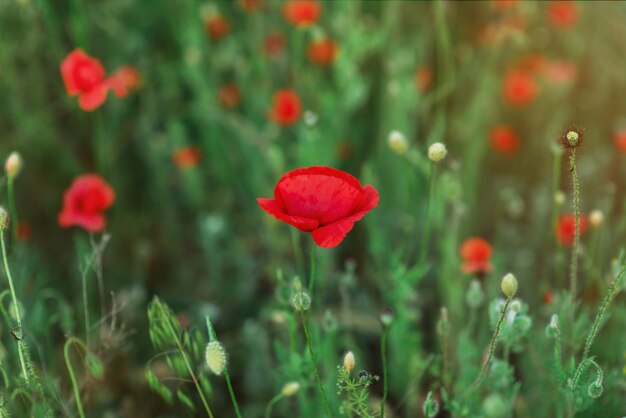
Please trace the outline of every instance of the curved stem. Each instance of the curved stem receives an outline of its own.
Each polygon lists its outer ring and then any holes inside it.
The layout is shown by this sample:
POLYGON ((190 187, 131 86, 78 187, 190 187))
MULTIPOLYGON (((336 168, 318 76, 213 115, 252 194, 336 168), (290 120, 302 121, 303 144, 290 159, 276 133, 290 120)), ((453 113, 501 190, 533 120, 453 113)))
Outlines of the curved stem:
POLYGON ((271 416, 271 412, 274 405, 284 397, 283 393, 279 393, 270 400, 267 405, 265 411, 264 418, 270 418, 271 416))
POLYGON ((70 337, 66 342, 64 346, 64 356, 69 375, 71 380, 76 402, 78 411, 81 418, 85 418, 85 416, 80 396, 80 393, 76 379, 71 362, 69 355, 69 349, 72 344, 75 344, 79 346, 87 353, 89 352, 87 346, 81 340, 76 337, 70 337))
POLYGON ((317 363, 315 354, 312 345, 309 333, 305 311, 301 310, 300 313, 301 320, 305 335, 306 341, 312 364, 316 377, 319 389, 322 394, 323 400, 327 415, 331 418, 333 417, 329 404, 327 396, 317 367, 317 363))

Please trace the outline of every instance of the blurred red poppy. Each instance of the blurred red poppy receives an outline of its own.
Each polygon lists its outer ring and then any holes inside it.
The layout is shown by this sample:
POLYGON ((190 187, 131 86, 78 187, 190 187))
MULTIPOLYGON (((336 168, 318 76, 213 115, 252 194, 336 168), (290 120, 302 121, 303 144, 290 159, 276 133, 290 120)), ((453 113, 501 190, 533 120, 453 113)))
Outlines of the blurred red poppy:
POLYGON ((258 198, 257 200, 262 209, 277 219, 287 223, 305 232, 311 232, 314 242, 318 245, 325 248, 332 248, 340 244, 354 225, 358 221, 368 212, 377 206, 379 199, 379 195, 376 189, 370 185, 361 186, 360 182, 350 174, 330 167, 319 166, 296 169, 285 174, 276 185, 274 192, 274 199, 258 198))
POLYGON ((416 78, 415 78, 417 89, 422 93, 423 93, 430 89, 432 84, 433 78, 432 70, 427 67, 421 67, 416 73, 416 78))
POLYGON ((270 119, 281 125, 292 125, 298 121, 302 112, 302 108, 300 100, 295 91, 287 89, 283 89, 275 93, 272 106, 269 112, 270 119))
POLYGON ((626 153, 626 130, 622 130, 615 133, 613 142, 616 149, 621 152, 626 153))
POLYGON ((229 84, 221 87, 219 91, 219 100, 221 105, 226 108, 233 108, 237 106, 240 102, 240 92, 236 84, 229 84))
POLYGON ((230 31, 230 24, 222 15, 218 14, 208 16, 205 20, 205 29, 208 34, 211 38, 215 40, 219 40, 225 37, 230 31))
POLYGON ((496 125, 491 131, 489 136, 490 144, 492 148, 504 155, 512 155, 518 152, 519 148, 519 138, 516 132, 510 127, 506 125, 496 125))
POLYGON ((202 156, 201 152, 199 148, 194 146, 190 146, 177 149, 172 155, 172 159, 175 165, 179 168, 183 169, 192 168, 197 166, 201 160, 202 156))
POLYGON ((544 67, 543 72, 545 79, 549 82, 554 85, 568 84, 574 81, 577 75, 577 68, 575 64, 571 62, 562 60, 548 62, 544 67))
POLYGON ((240 0, 240 5, 243 10, 247 12, 251 12, 255 11, 259 9, 261 5, 261 0, 240 0))
POLYGON ((312 0, 291 0, 286 3, 283 8, 283 15, 288 22, 298 27, 309 27, 313 25, 318 21, 321 14, 321 5, 318 1, 312 0))
POLYGON ((572 27, 577 23, 579 16, 578 7, 573 1, 550 1, 546 8, 547 19, 552 26, 558 29, 567 29, 572 27))
POLYGON ((549 304, 553 303, 555 297, 553 292, 551 291, 546 291, 543 296, 543 303, 545 304, 549 304))
POLYGON ((265 39, 263 45, 263 51, 266 56, 272 58, 277 56, 284 50, 285 44, 285 39, 282 33, 278 32, 273 32, 268 35, 265 39))
POLYGON ((142 81, 141 74, 137 68, 130 66, 123 66, 115 71, 109 79, 109 82, 114 92, 118 97, 122 98, 126 97, 128 93, 138 88, 142 81))
MULTIPOLYGON (((561 215, 558 220, 555 233, 556 233, 556 238, 559 244, 565 247, 572 247, 575 239, 575 217, 574 213, 567 213, 561 215)), ((582 237, 588 228, 588 219, 586 214, 580 214, 579 221, 579 235, 582 237)))
POLYGON ((535 82, 528 72, 517 70, 509 70, 503 80, 502 93, 506 102, 514 106, 523 106, 528 104, 534 100, 537 94, 537 87, 535 82))
POLYGON ((71 96, 78 96, 79 100, 79 105, 82 110, 89 111, 94 110, 102 105, 106 99, 109 86, 106 82, 106 72, 100 61, 87 55, 82 49, 75 49, 61 62, 61 73, 67 92, 71 96))
POLYGON ((23 241, 25 242, 30 240, 32 235, 32 230, 30 224, 25 222, 19 222, 17 226, 16 234, 18 240, 23 241))
POLYGON ((472 237, 465 240, 461 245, 460 250, 460 254, 463 260, 461 267, 461 272, 468 274, 484 274, 489 272, 493 269, 490 260, 492 252, 492 247, 485 239, 478 237, 472 237))
POLYGON ((491 0, 491 4, 494 8, 502 10, 511 8, 517 4, 519 0, 491 0))
POLYGON ((78 226, 90 232, 96 232, 100 231, 105 227, 106 221, 103 212, 112 205, 115 199, 115 193, 111 186, 99 176, 95 174, 85 174, 76 178, 70 187, 64 194, 62 210, 58 217, 58 222, 60 226, 65 228, 73 226, 78 226))
POLYGON ((315 64, 321 66, 330 66, 334 61, 338 53, 338 47, 337 43, 330 39, 326 38, 326 39, 315 40, 310 43, 307 50, 307 54, 310 61, 315 64))

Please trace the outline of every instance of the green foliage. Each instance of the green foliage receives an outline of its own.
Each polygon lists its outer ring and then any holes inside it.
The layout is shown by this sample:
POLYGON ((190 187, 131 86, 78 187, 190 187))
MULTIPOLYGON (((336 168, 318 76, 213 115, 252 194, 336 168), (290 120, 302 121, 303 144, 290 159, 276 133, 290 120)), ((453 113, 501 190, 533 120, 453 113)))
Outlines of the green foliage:
POLYGON ((371 374, 363 369, 353 377, 350 375, 353 374, 342 366, 338 366, 337 384, 338 392, 344 399, 341 405, 340 412, 349 416, 354 416, 366 418, 373 418, 378 416, 377 411, 372 411, 369 404, 370 386, 374 382, 379 380, 378 376, 371 374))

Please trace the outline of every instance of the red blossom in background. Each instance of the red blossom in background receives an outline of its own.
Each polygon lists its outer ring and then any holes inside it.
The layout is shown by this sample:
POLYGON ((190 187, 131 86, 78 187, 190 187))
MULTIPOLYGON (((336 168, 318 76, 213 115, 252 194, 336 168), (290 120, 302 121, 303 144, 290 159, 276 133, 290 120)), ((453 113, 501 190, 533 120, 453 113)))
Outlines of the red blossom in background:
POLYGON ((122 98, 126 97, 128 93, 137 89, 141 85, 142 81, 141 74, 137 68, 130 66, 124 66, 115 71, 109 79, 109 83, 117 97, 122 98))
POLYGON ((308 46, 307 55, 310 61, 315 64, 321 66, 330 66, 334 61, 338 53, 338 47, 337 43, 330 39, 313 40, 308 46))
POLYGON ((75 49, 61 62, 61 73, 67 92, 71 96, 79 96, 79 105, 82 110, 89 111, 94 110, 103 104, 106 99, 109 86, 106 82, 106 72, 100 61, 87 55, 82 49, 75 49))
POLYGON ((504 155, 512 155, 518 152, 519 148, 519 137, 515 131, 510 127, 506 125, 497 125, 490 130, 489 141, 492 148, 504 155))
POLYGON ((199 148, 194 146, 180 148, 174 151, 172 155, 172 159, 174 163, 178 168, 185 169, 192 168, 197 166, 201 160, 202 156, 201 152, 199 148))
POLYGON ((520 0, 491 0, 491 4, 494 8, 502 10, 508 9, 512 7, 516 6, 519 1, 520 0))
POLYGON ((275 32, 268 34, 263 43, 263 50, 264 54, 268 57, 273 58, 279 55, 284 50, 285 44, 285 39, 282 33, 278 32, 275 32))
POLYGON ((205 20, 205 29, 210 38, 214 40, 219 40, 225 37, 230 31, 230 24, 222 15, 218 14, 214 14, 209 16, 205 20))
POLYGON ((259 9, 261 5, 261 0, 240 0, 239 3, 242 9, 247 12, 251 12, 255 11, 259 9))
POLYGON ((552 26, 558 29, 568 29, 574 26, 578 20, 579 16, 578 7, 573 1, 551 1, 546 8, 547 19, 552 26))
POLYGON ((370 185, 361 186, 360 182, 350 174, 330 167, 320 166, 295 169, 285 174, 276 185, 274 192, 274 199, 258 198, 257 200, 262 209, 277 219, 287 223, 305 232, 311 232, 314 242, 318 245, 325 248, 332 248, 340 244, 353 227, 355 222, 359 221, 368 212, 377 206, 379 199, 379 195, 376 189, 370 185))
POLYGON ((286 3, 283 8, 283 15, 287 21, 297 27, 309 27, 315 24, 320 18, 322 6, 318 1, 312 0, 291 0, 286 3))
POLYGON ((547 81, 554 85, 559 85, 572 83, 575 79, 577 75, 577 66, 571 62, 562 60, 548 62, 543 69, 543 75, 547 81))
POLYGON ((546 291, 543 296, 543 303, 547 305, 553 303, 555 297, 553 292, 551 291, 546 291))
MULTIPOLYGON (((556 238, 559 244, 565 247, 572 247, 575 239, 575 217, 574 213, 567 213, 560 216, 558 220, 555 233, 556 233, 556 238)), ((581 238, 588 228, 588 217, 584 214, 580 214, 579 221, 579 231, 581 238)))
POLYGON ((17 226, 16 235, 17 235, 17 239, 24 242, 30 241, 30 240, 32 236, 32 229, 29 223, 23 222, 19 222, 17 226))
POLYGON ((537 86, 534 80, 528 72, 517 70, 509 70, 505 76, 502 87, 502 93, 505 101, 514 106, 523 106, 528 104, 534 100, 537 94, 537 86))
POLYGON ((622 130, 615 133, 614 136, 613 140, 615 148, 620 152, 625 153, 626 153, 626 130, 622 130))
POLYGON ((219 100, 221 105, 226 108, 233 108, 239 105, 241 97, 240 92, 236 84, 230 84, 221 87, 219 91, 219 100))
POLYGON ((461 267, 461 272, 468 274, 484 274, 489 272, 493 269, 490 260, 492 252, 492 247, 485 239, 478 237, 472 237, 465 240, 460 247, 460 254, 463 260, 461 267))
POLYGON ((111 186, 99 176, 95 174, 86 174, 76 178, 70 187, 64 194, 62 210, 58 217, 58 222, 60 226, 65 228, 74 226, 78 226, 90 232, 97 232, 104 229, 106 222, 103 212, 112 205, 115 199, 115 193, 111 186))
POLYGON ((272 106, 269 112, 269 118, 279 124, 287 126, 296 123, 299 119, 302 112, 302 108, 300 100, 295 91, 287 89, 278 91, 274 96, 272 106))
POLYGON ((417 88, 419 92, 423 93, 429 90, 432 85, 433 79, 433 74, 431 69, 427 67, 422 67, 417 70, 415 80, 417 88))

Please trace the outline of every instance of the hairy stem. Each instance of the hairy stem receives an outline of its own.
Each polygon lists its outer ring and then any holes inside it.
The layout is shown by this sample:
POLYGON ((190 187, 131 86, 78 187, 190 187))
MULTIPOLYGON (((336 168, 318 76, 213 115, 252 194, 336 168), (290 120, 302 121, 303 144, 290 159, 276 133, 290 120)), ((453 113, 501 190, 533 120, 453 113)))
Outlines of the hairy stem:
POLYGON ((331 418, 333 417, 329 404, 327 396, 318 370, 316 357, 313 349, 309 332, 307 323, 307 319, 305 311, 301 309, 300 314, 303 329, 305 334, 306 342, 317 381, 323 400, 327 415, 331 418))
POLYGON ((574 148, 570 150, 569 160, 570 170, 572 178, 573 198, 573 205, 575 220, 575 229, 574 242, 572 248, 572 252, 570 270, 570 291, 573 302, 575 300, 577 291, 577 281, 578 257, 580 250, 580 187, 576 164, 576 149, 574 148))

